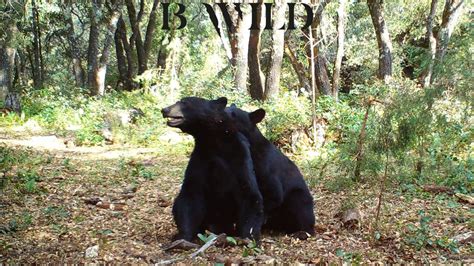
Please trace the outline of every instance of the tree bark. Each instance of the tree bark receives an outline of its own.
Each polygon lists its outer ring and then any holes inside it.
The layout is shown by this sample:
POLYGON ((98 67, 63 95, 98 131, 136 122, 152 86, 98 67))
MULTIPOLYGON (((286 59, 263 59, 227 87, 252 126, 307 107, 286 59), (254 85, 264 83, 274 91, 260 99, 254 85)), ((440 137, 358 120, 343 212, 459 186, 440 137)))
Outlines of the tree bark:
POLYGON ((288 57, 293 68, 298 78, 299 84, 300 84, 300 88, 304 88, 308 93, 311 89, 310 81, 306 73, 308 72, 305 68, 301 62, 299 62, 291 47, 289 42, 285 40, 285 53, 288 57))
POLYGON ((97 72, 98 64, 98 59, 99 39, 98 16, 98 11, 100 7, 99 0, 92 0, 91 9, 90 7, 89 13, 90 25, 89 36, 87 62, 88 66, 87 70, 88 76, 88 86, 91 90, 92 95, 93 88, 97 88, 99 86, 96 83, 95 73, 97 72))
MULTIPOLYGON (((264 79, 262 71, 261 73, 260 55, 261 29, 251 29, 250 32, 248 54, 249 81, 249 92, 252 99, 259 100, 264 100, 264 79)), ((262 15, 262 6, 263 0, 259 0, 255 5, 258 5, 258 8, 254 9, 256 13, 256 19, 257 27, 260 28, 261 21, 262 15)))
POLYGON ((135 67, 132 54, 133 52, 128 42, 126 25, 121 15, 117 23, 117 29, 115 35, 115 39, 117 58, 117 64, 119 72, 120 82, 122 82, 125 89, 130 91, 135 88, 135 84, 132 79, 135 72, 135 67))
POLYGON ((132 0, 126 0, 126 4, 130 23, 132 32, 132 36, 130 38, 130 43, 131 45, 135 44, 137 54, 138 66, 138 74, 141 74, 147 69, 145 51, 144 46, 139 26, 139 17, 137 17, 136 11, 132 0))
POLYGON ((337 47, 336 58, 335 60, 333 73, 332 94, 337 101, 338 98, 338 93, 340 89, 340 76, 342 61, 344 54, 345 27, 346 9, 347 0, 340 0, 338 12, 337 33, 338 31, 337 43, 337 47))
POLYGON ((85 84, 85 74, 84 70, 82 66, 81 54, 79 49, 79 45, 75 36, 74 23, 72 17, 72 5, 70 1, 65 7, 65 13, 64 13, 66 21, 68 28, 67 32, 68 36, 67 37, 69 44, 73 66, 73 72, 75 79, 75 83, 77 87, 83 87, 85 84))
POLYGON ((39 18, 38 11, 35 0, 32 0, 32 22, 33 40, 33 44, 34 64, 32 65, 33 83, 35 88, 41 88, 43 85, 43 62, 42 55, 41 36, 41 32, 39 26, 39 18))
POLYGON ((315 13, 313 22, 310 28, 312 30, 311 35, 313 39, 313 45, 307 46, 306 52, 310 62, 314 64, 314 74, 315 80, 319 93, 326 95, 331 95, 331 90, 330 79, 328 73, 327 64, 327 60, 325 56, 322 51, 322 41, 319 37, 323 34, 320 34, 320 23, 323 18, 323 12, 327 4, 332 0, 320 1, 317 9, 315 13))
POLYGON ((238 21, 235 26, 235 33, 228 37, 231 43, 231 44, 234 66, 235 66, 234 79, 237 90, 243 92, 247 92, 247 84, 249 73, 248 62, 249 64, 249 49, 250 33, 249 29, 251 20, 251 13, 243 11, 243 16, 242 20, 235 20, 238 21))
POLYGON ((437 40, 438 46, 436 54, 436 60, 442 62, 447 51, 449 41, 454 29, 458 22, 463 9, 464 4, 464 0, 446 0, 443 12, 441 25, 437 36, 437 40))
POLYGON ((9 19, 7 18, 4 25, 7 30, 6 33, 6 37, 4 40, 0 40, 0 93, 2 93, 5 98, 0 100, 5 100, 5 108, 9 110, 17 113, 21 113, 20 96, 20 91, 16 89, 13 85, 13 75, 15 64, 16 51, 16 47, 14 47, 14 40, 17 29, 14 19, 9 19))
POLYGON ((96 80, 95 84, 97 85, 92 92, 93 95, 97 95, 102 96, 105 94, 105 79, 110 51, 111 45, 114 39, 114 34, 116 30, 117 24, 121 14, 121 4, 118 0, 112 8, 111 14, 107 24, 107 29, 103 47, 101 55, 98 61, 98 65, 97 70, 94 75, 95 80, 96 80))
POLYGON ((146 31, 144 46, 145 58, 145 62, 144 62, 146 66, 149 58, 149 55, 151 48, 153 37, 156 27, 157 13, 157 9, 160 2, 158 0, 154 0, 152 8, 150 12, 147 28, 146 31))
POLYGON ((272 49, 270 57, 270 68, 267 77, 265 87, 264 95, 264 99, 268 99, 278 94, 279 90, 282 62, 284 51, 284 30, 280 30, 281 26, 285 24, 285 13, 287 4, 287 0, 276 0, 274 7, 274 15, 272 35, 272 49))
POLYGON ((423 85, 424 87, 428 87, 431 85, 434 62, 436 55, 436 51, 437 41, 433 33, 433 29, 434 19, 435 19, 438 0, 432 0, 430 9, 430 13, 427 19, 427 26, 426 24, 427 29, 426 38, 429 42, 429 49, 430 57, 428 66, 425 74, 423 78, 423 85))
POLYGON ((382 80, 387 84, 391 78, 392 74, 392 46, 387 25, 384 18, 383 9, 383 0, 367 0, 368 5, 372 21, 374 27, 377 40, 379 53, 379 57, 378 78, 382 80))

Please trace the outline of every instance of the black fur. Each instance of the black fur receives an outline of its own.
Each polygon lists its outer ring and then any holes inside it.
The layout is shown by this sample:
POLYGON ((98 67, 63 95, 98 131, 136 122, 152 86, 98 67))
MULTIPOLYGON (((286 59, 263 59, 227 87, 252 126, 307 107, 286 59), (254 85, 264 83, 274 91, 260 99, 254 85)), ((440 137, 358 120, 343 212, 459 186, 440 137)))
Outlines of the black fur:
POLYGON ((314 229, 315 219, 313 211, 313 199, 305 182, 297 166, 287 157, 282 153, 270 142, 265 138, 256 126, 265 116, 265 112, 262 108, 250 113, 233 106, 226 108, 226 112, 230 115, 239 131, 243 133, 249 140, 251 148, 251 153, 256 173, 258 184, 264 200, 264 209, 267 220, 264 227, 270 229, 282 231, 286 233, 292 233, 304 231, 312 235, 314 234, 314 229))
POLYGON ((246 138, 233 127, 232 121, 224 110, 227 102, 226 97, 211 101, 194 97, 188 97, 162 110, 163 116, 169 118, 168 125, 179 128, 184 132, 191 134, 195 140, 195 146, 190 158, 180 192, 173 205, 173 216, 178 228, 178 233, 175 238, 191 241, 197 234, 207 229, 215 233, 224 233, 257 239, 259 238, 263 219, 263 200, 257 184, 250 152, 250 146, 246 138))

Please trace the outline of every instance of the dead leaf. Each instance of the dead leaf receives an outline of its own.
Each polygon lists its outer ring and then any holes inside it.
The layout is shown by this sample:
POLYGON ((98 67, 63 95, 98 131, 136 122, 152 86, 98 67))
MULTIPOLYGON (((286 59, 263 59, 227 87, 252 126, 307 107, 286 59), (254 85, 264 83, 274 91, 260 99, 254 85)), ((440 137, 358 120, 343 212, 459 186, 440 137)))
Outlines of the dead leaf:
POLYGON ((456 193, 455 196, 460 199, 461 203, 462 202, 468 203, 474 205, 474 197, 473 197, 469 195, 458 193, 456 193))
POLYGON ((200 246, 196 244, 183 239, 179 239, 179 240, 174 241, 168 245, 164 246, 163 249, 165 251, 173 250, 174 249, 189 250, 199 248, 200 246))

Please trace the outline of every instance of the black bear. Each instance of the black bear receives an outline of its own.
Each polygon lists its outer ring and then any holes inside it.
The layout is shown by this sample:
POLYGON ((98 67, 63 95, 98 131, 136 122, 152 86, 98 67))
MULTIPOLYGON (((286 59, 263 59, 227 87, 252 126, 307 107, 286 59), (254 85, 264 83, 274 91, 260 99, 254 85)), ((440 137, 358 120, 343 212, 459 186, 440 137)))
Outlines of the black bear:
POLYGON ((248 141, 244 136, 235 129, 230 118, 225 111, 227 99, 223 97, 216 100, 207 100, 195 97, 187 97, 168 107, 162 109, 163 117, 168 118, 167 125, 178 128, 194 137, 195 146, 190 158, 180 192, 173 205, 173 216, 178 228, 178 233, 174 239, 184 239, 190 241, 199 233, 207 229, 215 233, 225 233, 233 235, 236 231, 237 235, 243 238, 252 238, 258 240, 263 222, 264 217, 262 196, 259 190, 256 179, 248 141))
POLYGON ((230 115, 239 131, 245 135, 250 143, 252 157, 256 173, 257 181, 264 200, 264 210, 266 218, 264 228, 281 231, 288 233, 295 233, 306 232, 312 235, 314 234, 314 229, 315 219, 313 211, 313 199, 300 171, 296 165, 287 157, 282 153, 269 141, 265 138, 256 125, 265 117, 265 112, 262 108, 250 113, 236 107, 233 103, 230 107, 226 108, 226 112, 230 115))

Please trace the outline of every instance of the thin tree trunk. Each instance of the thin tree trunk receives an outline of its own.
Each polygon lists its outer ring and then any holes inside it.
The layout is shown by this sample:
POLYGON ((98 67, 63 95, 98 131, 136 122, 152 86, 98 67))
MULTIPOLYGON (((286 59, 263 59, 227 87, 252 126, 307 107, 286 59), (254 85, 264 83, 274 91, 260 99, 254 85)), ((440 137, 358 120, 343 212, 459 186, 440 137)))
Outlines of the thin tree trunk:
POLYGON ((16 50, 14 46, 14 39, 17 32, 17 28, 14 19, 7 19, 4 25, 6 29, 6 36, 4 40, 0 40, 0 92, 5 100, 5 108, 9 110, 17 113, 21 113, 20 96, 20 91, 16 89, 13 85, 13 76, 15 64, 16 50))
POLYGON ((424 87, 428 87, 431 85, 432 77, 434 62, 436 55, 436 51, 437 41, 433 33, 433 29, 434 19, 435 19, 438 0, 432 0, 431 4, 430 13, 427 19, 427 29, 426 38, 429 42, 429 47, 430 57, 428 67, 424 76, 423 85, 424 87))
POLYGON ((131 45, 135 44, 137 54, 138 64, 138 74, 142 74, 147 68, 146 62, 145 51, 143 42, 139 26, 139 22, 133 2, 133 0, 126 0, 126 4, 131 27, 132 30, 132 34, 130 43, 131 45))
MULTIPOLYGON (((116 50, 117 66, 119 74, 119 79, 117 83, 117 87, 119 87, 122 89, 130 90, 130 86, 126 85, 127 79, 127 75, 128 69, 127 62, 124 49, 122 42, 120 30, 120 26, 117 26, 117 29, 114 36, 115 48, 116 50)), ((118 23, 119 24, 120 22, 120 18, 118 23)))
POLYGON ((311 89, 311 83, 309 79, 306 74, 308 72, 305 68, 301 62, 299 62, 290 45, 286 40, 285 42, 285 53, 288 57, 293 68, 298 78, 298 80, 300 84, 300 88, 303 88, 309 92, 311 89))
POLYGON ((327 64, 327 60, 325 56, 322 51, 322 39, 317 37, 320 36, 320 23, 323 19, 323 13, 324 9, 331 0, 327 0, 321 2, 318 6, 317 10, 315 14, 313 22, 310 28, 313 31, 309 34, 312 36, 314 45, 312 46, 307 46, 306 52, 309 59, 314 61, 314 76, 316 80, 316 84, 319 92, 324 95, 331 95, 331 88, 330 81, 328 73, 327 64))
MULTIPOLYGON (((260 55, 261 29, 251 29, 250 32, 248 54, 249 81, 249 92, 252 99, 260 100, 264 100, 264 79, 262 71, 261 73, 260 55)), ((251 5, 256 5, 259 7, 253 9, 253 12, 256 12, 256 21, 251 22, 258 28, 260 28, 261 21, 262 15, 262 6, 263 0, 259 0, 258 2, 251 5)))
POLYGON ((98 0, 93 0, 89 12, 90 25, 89 36, 87 63, 88 65, 87 71, 88 75, 88 86, 91 90, 91 94, 93 94, 93 88, 97 88, 99 86, 96 82, 95 73, 97 72, 98 64, 99 37, 98 18, 98 11, 100 7, 98 0))
POLYGON ((448 46, 450 38, 454 30, 454 29, 458 22, 464 6, 464 0, 446 0, 443 12, 441 25, 437 37, 437 41, 438 45, 436 55, 436 60, 442 62, 447 51, 448 46))
POLYGON ((365 140, 366 132, 366 127, 368 119, 370 109, 372 104, 372 100, 370 98, 367 102, 367 104, 366 111, 364 117, 363 122, 359 136, 359 138, 357 143, 356 158, 356 164, 354 172, 354 180, 356 181, 360 181, 361 179, 360 177, 363 158, 364 156, 364 152, 363 148, 365 140))
POLYGON ((95 74, 95 78, 97 86, 94 88, 93 95, 98 95, 103 96, 105 93, 105 79, 110 51, 111 45, 114 39, 114 34, 116 30, 117 24, 121 14, 120 10, 121 8, 121 4, 116 2, 112 9, 112 13, 108 21, 106 34, 102 51, 98 64, 97 72, 96 70, 95 74))
MULTIPOLYGON (((235 85, 238 91, 247 93, 247 83, 249 75, 249 54, 250 52, 249 47, 251 31, 249 29, 251 22, 251 12, 245 12, 243 9, 242 20, 233 20, 238 22, 235 26, 235 33, 229 35, 229 39, 231 43, 231 49, 233 57, 232 61, 235 62, 234 65, 235 66, 234 79, 235 85)), ((237 19, 237 11, 235 11, 234 15, 237 19)))
POLYGON ((284 51, 284 30, 280 30, 281 26, 285 24, 285 13, 287 4, 287 0, 281 0, 279 1, 275 1, 274 10, 274 15, 272 35, 272 49, 270 57, 270 68, 267 77, 265 87, 264 95, 264 99, 268 99, 275 95, 277 95, 279 91, 280 79, 281 72, 282 62, 284 51))
POLYGON ((34 65, 32 65, 33 71, 33 82, 35 88, 41 88, 43 85, 43 68, 41 42, 41 32, 39 28, 39 20, 38 11, 35 0, 32 0, 32 20, 33 42, 34 65))
POLYGON ((379 52, 379 59, 378 78, 382 80, 387 84, 391 78, 392 74, 392 46, 387 25, 384 18, 383 9, 383 0, 367 0, 368 5, 374 28, 377 39, 378 46, 379 52))
POLYGON ((157 13, 157 9, 159 4, 159 0, 154 0, 152 8, 150 12, 148 23, 146 31, 144 46, 144 51, 145 55, 144 62, 146 66, 148 61, 154 33, 156 28, 157 13))
POLYGON ((338 99, 338 93, 340 89, 340 76, 342 61, 344 54, 344 50, 345 28, 346 8, 347 0, 340 0, 338 12, 338 19, 337 30, 338 34, 337 41, 337 50, 336 57, 334 65, 333 78, 332 89, 332 93, 336 100, 338 99))
POLYGON ((314 45, 313 30, 311 26, 310 25, 309 32, 310 59, 311 81, 311 86, 312 92, 311 96, 312 104, 312 120, 313 136, 313 140, 315 141, 317 136, 316 123, 317 118, 316 117, 316 98, 317 94, 316 91, 315 62, 316 58, 315 57, 314 51, 315 43, 314 45))
POLYGON ((74 23, 72 17, 72 5, 70 2, 65 5, 65 13, 64 13, 68 27, 67 36, 69 44, 73 66, 73 73, 75 78, 75 82, 76 86, 81 87, 85 86, 85 73, 82 64, 81 56, 78 43, 75 36, 74 23))

